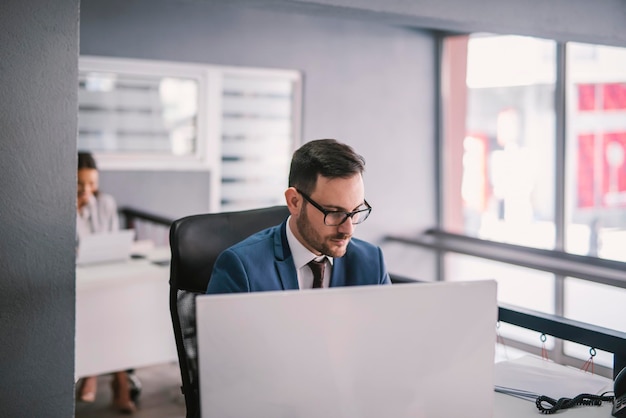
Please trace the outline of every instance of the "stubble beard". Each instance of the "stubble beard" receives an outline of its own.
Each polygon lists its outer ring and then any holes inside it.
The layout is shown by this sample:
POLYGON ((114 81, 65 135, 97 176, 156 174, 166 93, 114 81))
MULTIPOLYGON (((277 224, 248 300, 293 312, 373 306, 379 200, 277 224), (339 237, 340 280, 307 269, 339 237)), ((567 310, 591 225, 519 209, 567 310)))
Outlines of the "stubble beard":
POLYGON ((307 215, 305 208, 305 206, 303 206, 296 221, 296 225, 301 236, 308 245, 316 251, 324 255, 335 258, 344 256, 351 236, 347 234, 337 233, 331 236, 323 237, 312 227, 307 215), (347 241, 346 245, 341 247, 331 247, 328 242, 332 239, 342 239, 347 241))

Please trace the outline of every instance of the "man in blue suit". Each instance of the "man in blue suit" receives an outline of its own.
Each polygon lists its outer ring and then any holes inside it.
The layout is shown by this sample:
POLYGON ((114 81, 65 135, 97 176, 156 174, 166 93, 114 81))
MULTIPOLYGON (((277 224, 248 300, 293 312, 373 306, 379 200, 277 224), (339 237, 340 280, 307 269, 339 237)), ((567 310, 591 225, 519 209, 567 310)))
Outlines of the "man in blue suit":
POLYGON ((285 192, 285 196, 290 215, 282 224, 260 231, 226 250, 217 259, 208 285, 207 294, 223 293, 305 289, 321 287, 391 284, 380 247, 352 237, 356 225, 366 220, 372 209, 364 197, 363 173, 365 166, 365 160, 349 146, 332 139, 321 139, 306 143, 295 152, 292 159, 289 176, 289 186, 285 192))

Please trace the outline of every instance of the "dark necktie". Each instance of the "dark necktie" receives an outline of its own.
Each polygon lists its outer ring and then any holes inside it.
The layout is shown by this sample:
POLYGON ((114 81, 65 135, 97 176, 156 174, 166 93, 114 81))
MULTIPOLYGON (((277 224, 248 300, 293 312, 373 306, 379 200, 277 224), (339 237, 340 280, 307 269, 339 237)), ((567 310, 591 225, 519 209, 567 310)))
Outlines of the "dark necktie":
POLYGON ((320 261, 312 260, 308 264, 313 274, 313 288, 321 288, 323 283, 325 263, 326 258, 324 258, 320 261))

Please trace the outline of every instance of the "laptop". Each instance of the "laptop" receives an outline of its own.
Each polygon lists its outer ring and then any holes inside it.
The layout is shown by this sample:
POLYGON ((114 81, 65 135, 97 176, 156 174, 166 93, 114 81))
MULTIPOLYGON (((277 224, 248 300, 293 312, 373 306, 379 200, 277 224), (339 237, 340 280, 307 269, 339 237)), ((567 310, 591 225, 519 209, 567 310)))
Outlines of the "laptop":
POLYGON ((80 238, 77 253, 76 264, 80 266, 103 263, 124 261, 130 258, 131 251, 135 234, 134 229, 126 229, 117 231, 98 234, 87 235, 80 238))
POLYGON ((242 294, 202 295, 196 298, 197 328, 201 409, 203 418, 294 418, 379 418, 384 417, 409 418, 491 417, 493 413, 494 389, 494 368, 497 310, 495 281, 420 283, 242 294))

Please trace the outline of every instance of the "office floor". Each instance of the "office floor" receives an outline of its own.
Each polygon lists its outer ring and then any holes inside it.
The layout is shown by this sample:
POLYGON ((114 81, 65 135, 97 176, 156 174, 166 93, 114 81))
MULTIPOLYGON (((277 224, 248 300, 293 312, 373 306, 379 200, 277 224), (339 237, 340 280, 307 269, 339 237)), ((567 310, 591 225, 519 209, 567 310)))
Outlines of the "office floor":
MULTIPOLYGON (((137 412, 131 416, 137 418, 184 418, 185 414, 184 398, 180 391, 180 374, 177 362, 145 368, 134 370, 143 385, 137 412)), ((96 401, 92 403, 76 402, 75 418, 117 418, 129 415, 119 413, 111 407, 111 398, 110 375, 98 376, 98 389, 96 401)))

